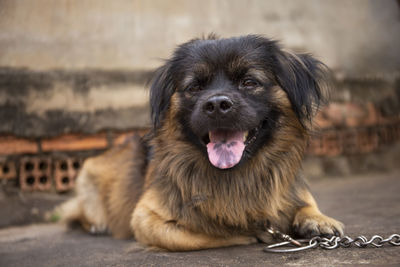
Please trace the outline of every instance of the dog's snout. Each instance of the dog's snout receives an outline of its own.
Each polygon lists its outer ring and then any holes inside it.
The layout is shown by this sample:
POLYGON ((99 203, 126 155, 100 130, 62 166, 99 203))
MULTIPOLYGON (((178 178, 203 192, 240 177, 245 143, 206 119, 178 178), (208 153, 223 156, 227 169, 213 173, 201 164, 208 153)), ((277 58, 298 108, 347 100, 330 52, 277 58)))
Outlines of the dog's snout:
POLYGON ((232 100, 227 96, 223 95, 216 95, 218 96, 213 96, 211 97, 205 102, 203 106, 203 110, 206 114, 210 116, 218 114, 224 114, 229 113, 232 109, 233 105, 234 105, 232 100))

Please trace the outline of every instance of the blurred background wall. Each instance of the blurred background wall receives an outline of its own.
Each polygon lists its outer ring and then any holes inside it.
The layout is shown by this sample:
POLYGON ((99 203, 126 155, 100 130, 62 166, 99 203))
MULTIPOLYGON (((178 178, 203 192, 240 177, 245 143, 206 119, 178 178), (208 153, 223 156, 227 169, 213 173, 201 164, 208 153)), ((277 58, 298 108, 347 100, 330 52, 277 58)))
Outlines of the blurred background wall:
POLYGON ((214 33, 224 37, 251 34, 261 34, 281 41, 283 47, 300 52, 310 52, 329 66, 334 74, 332 101, 317 117, 321 130, 311 141, 305 169, 310 176, 321 176, 327 173, 341 175, 350 173, 392 169, 397 167, 396 159, 399 155, 398 141, 400 137, 400 2, 395 0, 251 0, 247 1, 235 0, 113 0, 40 0, 30 1, 0 0, 0 177, 15 184, 25 190, 53 190, 64 191, 73 187, 73 180, 83 158, 120 143, 130 134, 143 132, 149 126, 148 95, 146 84, 152 73, 173 51, 175 46, 192 38, 214 33))
POLYGON ((109 1, 105 0, 47 0, 25 1, 3 0, 0 3, 0 44, 1 52, 0 65, 15 68, 26 67, 33 70, 74 69, 106 69, 151 70, 161 64, 160 58, 168 57, 175 46, 192 38, 213 32, 225 37, 254 33, 263 34, 282 41, 284 45, 292 49, 309 51, 320 57, 333 69, 352 76, 360 76, 381 74, 390 75, 396 73, 400 64, 400 41, 399 2, 391 0, 376 1, 372 0, 329 0, 325 1, 311 0, 296 1, 292 0, 251 0, 247 1, 235 0, 177 0, 173 1, 157 0, 144 1, 132 0, 109 1))

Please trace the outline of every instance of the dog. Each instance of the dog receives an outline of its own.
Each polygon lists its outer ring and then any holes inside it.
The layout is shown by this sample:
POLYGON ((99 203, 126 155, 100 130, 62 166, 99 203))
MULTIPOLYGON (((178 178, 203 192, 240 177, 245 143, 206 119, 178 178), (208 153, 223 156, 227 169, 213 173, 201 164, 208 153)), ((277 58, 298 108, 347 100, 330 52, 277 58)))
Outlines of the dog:
POLYGON ((285 51, 276 41, 255 34, 225 39, 213 36, 192 40, 179 46, 170 59, 156 71, 150 89, 150 102, 153 127, 146 136, 133 138, 125 144, 114 148, 99 156, 86 160, 76 182, 76 196, 58 208, 60 215, 64 222, 78 221, 89 233, 109 233, 116 238, 134 238, 139 242, 148 246, 173 251, 186 251, 273 241, 266 229, 267 224, 282 232, 306 238, 318 235, 343 235, 343 224, 321 213, 301 174, 301 161, 306 148, 310 131, 313 127, 312 119, 317 109, 323 101, 325 84, 328 71, 325 65, 308 54, 297 54, 285 51))

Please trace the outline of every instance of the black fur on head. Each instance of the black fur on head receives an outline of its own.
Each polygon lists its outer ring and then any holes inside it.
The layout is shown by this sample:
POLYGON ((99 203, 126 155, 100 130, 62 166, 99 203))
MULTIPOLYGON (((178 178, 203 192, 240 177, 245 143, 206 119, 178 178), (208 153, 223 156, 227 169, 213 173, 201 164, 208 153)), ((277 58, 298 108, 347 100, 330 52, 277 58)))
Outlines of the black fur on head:
POLYGON ((281 51, 277 55, 278 62, 276 75, 277 81, 286 92, 291 102, 292 106, 298 117, 303 122, 306 120, 311 120, 315 112, 319 107, 321 103, 325 101, 324 96, 327 92, 327 87, 323 88, 323 86, 327 86, 328 70, 324 64, 308 54, 297 54, 281 51))
POLYGON ((152 123, 154 128, 158 128, 163 117, 165 113, 169 106, 169 102, 172 95, 174 91, 174 86, 172 81, 172 77, 169 69, 170 63, 168 62, 161 67, 157 69, 152 80, 150 92, 150 103, 152 123))
POLYGON ((173 56, 161 67, 156 72, 152 81, 150 93, 151 116, 154 128, 158 128, 163 120, 165 114, 169 107, 170 98, 176 90, 183 90, 182 85, 182 81, 185 77, 185 71, 194 61, 203 59, 206 61, 213 61, 217 65, 229 64, 229 62, 220 62, 236 56, 234 55, 225 55, 224 51, 240 51, 242 57, 247 57, 249 62, 253 61, 256 66, 265 69, 265 72, 273 76, 274 82, 282 88, 287 94, 293 109, 300 121, 303 123, 312 118, 315 110, 319 105, 323 99, 322 84, 326 78, 327 70, 324 64, 307 54, 296 54, 283 51, 280 47, 277 42, 268 39, 257 35, 249 35, 247 36, 237 37, 226 39, 215 39, 215 37, 204 39, 194 39, 178 47, 175 51, 173 56))

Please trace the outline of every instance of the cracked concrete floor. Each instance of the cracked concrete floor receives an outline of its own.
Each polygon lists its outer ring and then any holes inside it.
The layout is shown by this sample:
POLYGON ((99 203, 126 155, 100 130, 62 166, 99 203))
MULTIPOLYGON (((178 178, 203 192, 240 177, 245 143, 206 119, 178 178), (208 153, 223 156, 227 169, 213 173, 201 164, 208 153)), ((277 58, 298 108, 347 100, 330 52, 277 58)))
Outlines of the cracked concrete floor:
MULTIPOLYGON (((0 266, 264 266, 273 265, 336 266, 353 265, 400 266, 400 248, 387 245, 382 248, 342 248, 330 251, 321 249, 315 249, 303 252, 280 254, 263 253, 263 244, 178 253, 147 251, 135 242, 116 240, 106 236, 90 236, 79 230, 67 230, 61 226, 53 224, 38 224, 29 226, 11 227, 0 229, 0 266)), ((310 182, 311 189, 319 204, 321 210, 327 214, 343 222, 346 226, 346 234, 353 237, 362 234, 368 237, 378 234, 386 237, 394 233, 400 233, 400 174, 396 173, 388 174, 371 174, 367 175, 316 180, 310 182)))

